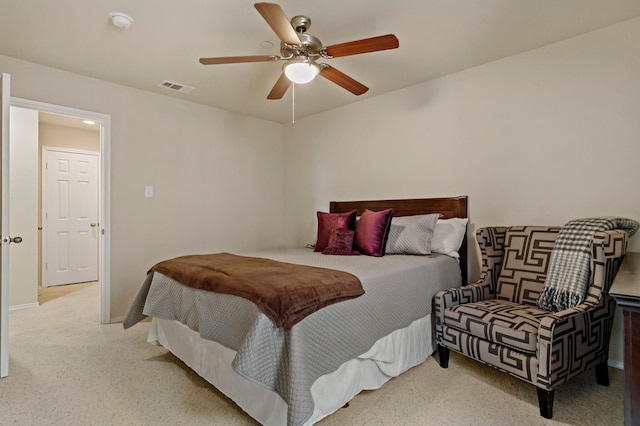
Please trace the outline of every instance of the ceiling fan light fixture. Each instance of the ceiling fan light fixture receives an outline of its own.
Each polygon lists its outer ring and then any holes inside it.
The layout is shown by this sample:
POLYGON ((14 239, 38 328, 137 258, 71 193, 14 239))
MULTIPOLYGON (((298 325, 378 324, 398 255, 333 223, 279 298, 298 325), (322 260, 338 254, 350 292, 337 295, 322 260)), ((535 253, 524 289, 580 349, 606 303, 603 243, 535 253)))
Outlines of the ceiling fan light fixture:
POLYGON ((319 66, 315 63, 305 58, 301 59, 294 59, 287 62, 283 67, 283 72, 290 81, 297 84, 305 84, 311 81, 319 74, 320 70, 319 66))

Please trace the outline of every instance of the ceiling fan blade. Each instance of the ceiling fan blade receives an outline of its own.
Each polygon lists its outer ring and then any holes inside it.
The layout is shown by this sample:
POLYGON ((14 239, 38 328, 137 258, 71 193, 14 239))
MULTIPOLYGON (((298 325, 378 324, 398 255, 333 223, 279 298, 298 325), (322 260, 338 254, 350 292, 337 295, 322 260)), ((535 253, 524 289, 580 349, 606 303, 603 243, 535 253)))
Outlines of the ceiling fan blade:
POLYGON ((367 87, 345 74, 330 66, 325 64, 324 63, 320 73, 320 75, 338 85, 349 91, 355 95, 359 95, 363 94, 369 90, 367 87))
POLYGON ((254 6, 269 25, 281 41, 286 44, 293 45, 300 45, 301 43, 297 34, 283 10, 278 4, 270 3, 255 3, 254 6))
POLYGON ((394 49, 399 47, 399 42, 396 36, 392 34, 385 35, 359 40, 328 46, 323 49, 326 54, 333 57, 340 57, 385 50, 394 49))
POLYGON ((277 100, 282 98, 288 89, 291 83, 289 79, 282 72, 279 78, 268 95, 266 99, 273 100, 277 100))
POLYGON ((265 62, 274 61, 279 58, 275 56, 261 55, 256 56, 248 56, 226 57, 200 58, 199 62, 204 65, 223 64, 239 63, 258 62, 265 62))

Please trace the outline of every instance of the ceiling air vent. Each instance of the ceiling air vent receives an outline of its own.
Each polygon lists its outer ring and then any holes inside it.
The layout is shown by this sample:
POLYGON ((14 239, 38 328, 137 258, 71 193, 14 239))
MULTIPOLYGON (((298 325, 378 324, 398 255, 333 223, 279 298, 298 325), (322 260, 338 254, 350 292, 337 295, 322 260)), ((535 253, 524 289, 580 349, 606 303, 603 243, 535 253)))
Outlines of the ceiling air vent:
POLYGON ((183 93, 188 93, 195 88, 182 84, 169 81, 166 80, 161 83, 157 86, 162 87, 171 90, 177 91, 183 93))

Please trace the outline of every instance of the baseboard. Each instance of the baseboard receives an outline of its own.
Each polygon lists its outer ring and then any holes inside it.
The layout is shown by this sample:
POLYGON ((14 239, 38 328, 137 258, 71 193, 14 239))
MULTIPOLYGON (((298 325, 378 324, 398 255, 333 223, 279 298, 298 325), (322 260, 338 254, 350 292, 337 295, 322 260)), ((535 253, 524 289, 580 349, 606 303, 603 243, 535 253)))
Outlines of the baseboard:
POLYGON ((624 370, 624 363, 620 361, 616 361, 610 360, 608 362, 608 366, 611 367, 622 370, 624 370))
POLYGON ((37 302, 35 303, 26 304, 10 306, 9 309, 10 312, 20 310, 33 308, 41 306, 37 302))
POLYGON ((120 317, 111 318, 109 322, 111 324, 118 323, 122 323, 124 320, 124 316, 120 316, 120 317))

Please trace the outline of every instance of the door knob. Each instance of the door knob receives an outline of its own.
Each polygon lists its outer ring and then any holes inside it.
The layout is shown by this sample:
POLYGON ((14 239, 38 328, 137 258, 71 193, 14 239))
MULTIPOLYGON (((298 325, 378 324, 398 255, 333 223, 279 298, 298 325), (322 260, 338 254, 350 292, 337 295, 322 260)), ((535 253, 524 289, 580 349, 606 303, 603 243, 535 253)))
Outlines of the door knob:
POLYGON ((22 237, 13 237, 5 236, 1 238, 2 245, 5 245, 13 242, 17 244, 22 242, 22 237))
POLYGON ((95 223, 91 223, 90 226, 92 227, 96 227, 97 224, 95 223))

